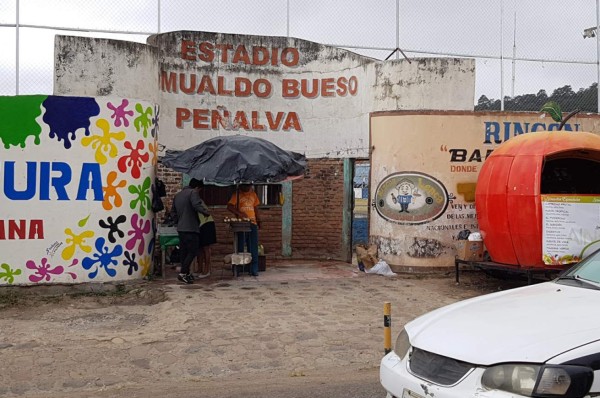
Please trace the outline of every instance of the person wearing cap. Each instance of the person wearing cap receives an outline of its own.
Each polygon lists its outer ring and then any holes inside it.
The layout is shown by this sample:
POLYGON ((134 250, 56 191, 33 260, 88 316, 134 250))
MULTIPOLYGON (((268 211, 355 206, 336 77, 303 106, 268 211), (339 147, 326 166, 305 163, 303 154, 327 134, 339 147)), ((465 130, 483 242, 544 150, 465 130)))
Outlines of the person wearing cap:
POLYGON ((175 195, 171 209, 171 217, 176 224, 180 242, 180 254, 181 268, 178 276, 178 280, 184 283, 189 284, 193 283, 193 277, 190 271, 191 264, 200 250, 200 225, 198 213, 208 216, 210 215, 209 209, 201 198, 198 189, 201 185, 200 181, 193 178, 182 190, 175 195))

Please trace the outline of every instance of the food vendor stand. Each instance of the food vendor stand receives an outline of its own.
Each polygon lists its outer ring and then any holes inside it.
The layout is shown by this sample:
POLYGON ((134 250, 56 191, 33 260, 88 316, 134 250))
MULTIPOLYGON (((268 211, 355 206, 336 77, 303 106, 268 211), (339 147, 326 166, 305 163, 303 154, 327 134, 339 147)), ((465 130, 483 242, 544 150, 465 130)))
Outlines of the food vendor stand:
POLYGON ((600 137, 594 133, 582 132, 552 131, 523 134, 501 144, 486 160, 478 177, 475 195, 475 203, 480 230, 491 261, 468 261, 456 258, 456 282, 460 265, 470 265, 481 269, 500 270, 527 274, 529 283, 535 274, 555 274, 565 270, 600 246, 600 240, 594 239, 600 207, 600 185, 595 177, 600 173, 600 137))
MULTIPOLYGON (((167 150, 160 160, 163 165, 176 171, 184 173, 190 177, 202 181, 205 185, 234 186, 238 189, 241 184, 274 184, 304 177, 307 162, 304 155, 294 152, 285 150, 265 139, 244 135, 237 134, 214 137, 185 150, 167 150)), ((250 222, 232 218, 227 221, 234 236, 234 252, 232 256, 232 271, 236 276, 249 261, 250 253, 240 252, 237 246, 237 235, 250 231, 250 222)))
MULTIPOLYGON (((227 219, 224 222, 229 226, 229 230, 233 233, 233 252, 231 256, 231 268, 233 275, 237 277, 240 273, 244 271, 244 266, 250 264, 251 260, 251 254, 238 248, 238 235, 251 231, 250 221, 242 221, 227 219)), ((157 232, 161 254, 160 261, 161 273, 163 280, 166 279, 166 254, 169 249, 179 245, 179 236, 175 226, 159 225, 157 232)))

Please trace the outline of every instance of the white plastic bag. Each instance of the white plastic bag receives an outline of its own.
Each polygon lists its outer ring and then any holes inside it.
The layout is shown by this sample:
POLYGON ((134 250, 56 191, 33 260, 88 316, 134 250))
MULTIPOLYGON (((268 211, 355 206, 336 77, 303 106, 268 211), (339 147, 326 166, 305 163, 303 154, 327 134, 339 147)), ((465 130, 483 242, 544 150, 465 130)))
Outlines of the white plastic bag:
POLYGON ((481 241, 482 239, 482 237, 480 233, 478 232, 473 232, 468 236, 468 240, 471 241, 481 241))
POLYGON ((379 260, 374 266, 369 269, 364 270, 366 273, 377 274, 387 276, 396 276, 397 274, 393 272, 387 262, 383 260, 379 260))
POLYGON ((243 252, 241 253, 235 253, 231 255, 231 263, 234 265, 245 265, 250 264, 252 260, 252 256, 251 253, 243 252))

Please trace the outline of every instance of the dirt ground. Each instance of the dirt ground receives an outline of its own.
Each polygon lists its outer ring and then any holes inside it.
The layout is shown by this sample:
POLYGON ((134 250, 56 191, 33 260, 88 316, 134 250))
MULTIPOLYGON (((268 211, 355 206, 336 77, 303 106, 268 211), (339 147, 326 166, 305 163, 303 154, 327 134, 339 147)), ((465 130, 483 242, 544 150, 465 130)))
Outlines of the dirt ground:
POLYGON ((92 291, 70 287, 45 291, 24 288, 8 289, 0 293, 0 396, 7 397, 83 397, 139 397, 189 396, 176 391, 188 391, 193 386, 219 382, 226 388, 227 382, 244 377, 279 375, 279 383, 333 369, 374 370, 383 356, 383 304, 391 302, 393 340, 404 323, 428 311, 458 300, 526 284, 521 280, 502 280, 474 270, 461 273, 461 284, 455 284, 453 272, 428 275, 401 274, 393 278, 357 272, 350 264, 331 265, 330 278, 290 278, 286 281, 250 278, 204 280, 191 286, 179 285, 175 282, 147 281, 129 286, 92 291))

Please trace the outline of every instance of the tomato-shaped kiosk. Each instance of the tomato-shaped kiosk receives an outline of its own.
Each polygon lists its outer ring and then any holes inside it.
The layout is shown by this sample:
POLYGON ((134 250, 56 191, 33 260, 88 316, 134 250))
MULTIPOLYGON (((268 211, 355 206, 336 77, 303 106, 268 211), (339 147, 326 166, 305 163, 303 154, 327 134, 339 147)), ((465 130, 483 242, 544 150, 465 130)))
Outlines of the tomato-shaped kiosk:
POLYGON ((545 267, 542 251, 543 226, 541 194, 600 194, 600 136, 585 132, 552 131, 528 133, 512 138, 498 146, 484 163, 478 177, 475 195, 476 210, 480 229, 484 242, 492 261, 500 263, 525 267, 545 267))

